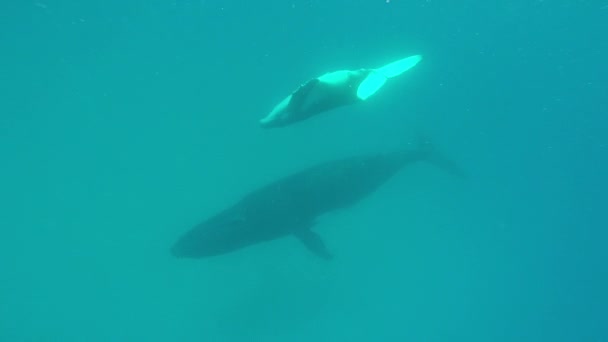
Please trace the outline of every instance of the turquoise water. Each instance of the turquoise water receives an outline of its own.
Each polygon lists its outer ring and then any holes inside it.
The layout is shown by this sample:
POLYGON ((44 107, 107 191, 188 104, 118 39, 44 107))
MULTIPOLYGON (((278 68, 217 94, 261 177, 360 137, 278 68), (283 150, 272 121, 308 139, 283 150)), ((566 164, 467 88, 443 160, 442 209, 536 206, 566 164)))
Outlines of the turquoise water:
POLYGON ((0 274, 0 341, 608 341, 607 201, 608 2, 567 0, 535 1, 338 0, 332 1, 60 1, 13 1, 0 5, 0 274), (313 256, 295 239, 286 238, 209 260, 174 259, 168 251, 178 236, 193 225, 228 206, 253 189, 318 162, 361 153, 386 151, 406 144, 420 134, 428 136, 471 175, 460 181, 424 163, 406 168, 375 193, 354 207, 325 216, 315 228, 336 257, 330 262, 313 256), (332 70, 374 67, 414 54, 425 56, 418 66, 388 83, 363 105, 343 108, 289 127, 263 131, 257 121, 304 81, 332 70))

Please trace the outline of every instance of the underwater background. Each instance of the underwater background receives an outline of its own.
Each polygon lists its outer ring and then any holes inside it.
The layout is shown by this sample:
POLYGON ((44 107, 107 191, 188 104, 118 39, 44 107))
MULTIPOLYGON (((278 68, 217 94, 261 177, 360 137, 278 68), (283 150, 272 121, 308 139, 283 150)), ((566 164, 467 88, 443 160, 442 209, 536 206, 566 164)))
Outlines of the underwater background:
POLYGON ((178 0, 124 1, 26 0, 2 2, 0 11, 0 341, 608 341, 608 181, 608 62, 608 2, 599 0, 477 1, 418 0, 248 1, 178 0), (389 151, 406 145, 423 134, 469 173, 468 180, 457 179, 423 162, 404 169, 378 191, 355 206, 323 217, 315 228, 335 256, 330 262, 316 257, 293 238, 285 238, 212 259, 188 260, 173 258, 169 248, 188 228, 234 203, 251 190, 316 163, 352 155, 389 151), (263 130, 257 123, 274 105, 307 79, 331 70, 376 67, 411 54, 422 54, 423 61, 362 105, 346 107, 286 128, 263 130))

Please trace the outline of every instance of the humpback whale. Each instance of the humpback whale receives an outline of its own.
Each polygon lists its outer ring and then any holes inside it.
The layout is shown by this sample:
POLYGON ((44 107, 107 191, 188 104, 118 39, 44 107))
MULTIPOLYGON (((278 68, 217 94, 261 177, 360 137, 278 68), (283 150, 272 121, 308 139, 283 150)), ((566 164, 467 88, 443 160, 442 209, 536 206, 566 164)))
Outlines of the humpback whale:
POLYGON ((304 120, 321 113, 340 107, 364 101, 377 92, 389 79, 397 76, 412 68, 421 61, 422 57, 418 55, 413 55, 374 69, 366 68, 355 70, 340 70, 327 73, 319 77, 311 79, 300 86, 291 94, 278 103, 266 117, 262 118, 259 122, 262 128, 283 127, 304 120))
POLYGON ((257 244, 289 236, 299 239, 308 250, 323 259, 331 259, 332 255, 320 236, 312 230, 319 216, 334 210, 349 207, 372 193, 405 166, 420 161, 426 161, 447 171, 455 176, 465 176, 463 172, 452 162, 443 157, 429 142, 422 142, 415 148, 402 149, 390 152, 351 157, 322 163, 292 174, 260 188, 244 196, 240 201, 190 229, 180 236, 171 248, 172 256, 182 258, 199 258, 210 257, 232 252, 257 244))

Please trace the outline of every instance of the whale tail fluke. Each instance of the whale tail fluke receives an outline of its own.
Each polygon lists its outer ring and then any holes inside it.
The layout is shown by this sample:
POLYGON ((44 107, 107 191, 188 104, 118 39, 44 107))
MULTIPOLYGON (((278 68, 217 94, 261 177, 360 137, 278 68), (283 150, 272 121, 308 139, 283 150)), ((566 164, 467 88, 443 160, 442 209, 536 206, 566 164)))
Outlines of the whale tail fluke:
POLYGON ((365 100, 378 91, 386 82, 389 79, 397 76, 412 68, 420 62, 422 58, 421 55, 415 55, 395 61, 376 69, 371 70, 368 76, 362 81, 357 90, 357 97, 362 100, 365 100))
POLYGON ((467 173, 455 162, 443 154, 429 138, 425 137, 418 137, 417 149, 421 156, 421 160, 425 161, 454 176, 461 179, 468 179, 469 177, 467 173))

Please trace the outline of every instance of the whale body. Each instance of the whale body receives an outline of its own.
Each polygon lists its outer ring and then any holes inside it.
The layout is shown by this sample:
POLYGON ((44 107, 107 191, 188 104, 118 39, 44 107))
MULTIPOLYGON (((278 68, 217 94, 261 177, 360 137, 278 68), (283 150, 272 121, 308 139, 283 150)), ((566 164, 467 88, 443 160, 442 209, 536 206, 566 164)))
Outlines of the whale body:
POLYGON ((330 259, 332 255, 319 235, 312 230, 319 216, 332 211, 350 206, 371 194, 406 165, 425 160, 453 174, 460 176, 464 175, 456 165, 438 154, 429 144, 425 143, 418 148, 364 156, 356 156, 322 163, 293 174, 262 187, 248 194, 235 204, 195 226, 180 237, 170 250, 173 256, 183 258, 204 258, 237 251, 246 247, 288 236, 292 236, 300 240, 307 249, 321 258, 330 259))
POLYGON ((354 104, 366 100, 378 91, 389 79, 397 76, 412 68, 419 63, 422 58, 420 55, 414 55, 388 64, 382 67, 374 69, 367 68, 355 70, 340 70, 327 73, 319 77, 310 80, 300 86, 291 94, 278 103, 268 115, 259 121, 262 128, 284 127, 302 121, 319 114, 340 107, 354 104))

